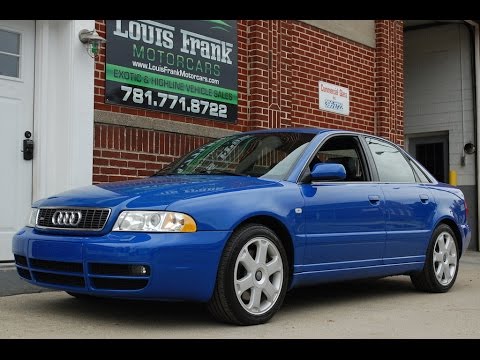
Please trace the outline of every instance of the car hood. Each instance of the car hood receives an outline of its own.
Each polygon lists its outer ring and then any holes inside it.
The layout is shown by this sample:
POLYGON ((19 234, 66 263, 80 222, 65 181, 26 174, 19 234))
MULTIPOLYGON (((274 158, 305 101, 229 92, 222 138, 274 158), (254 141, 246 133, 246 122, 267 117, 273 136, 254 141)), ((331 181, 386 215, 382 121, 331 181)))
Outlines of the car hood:
POLYGON ((67 191, 36 202, 32 205, 36 207, 59 206, 97 207, 113 208, 120 205, 125 208, 140 208, 144 209, 153 208, 160 210, 179 200, 216 194, 255 188, 279 186, 278 181, 240 176, 216 175, 172 175, 168 176, 156 176, 143 179, 93 185, 67 191))

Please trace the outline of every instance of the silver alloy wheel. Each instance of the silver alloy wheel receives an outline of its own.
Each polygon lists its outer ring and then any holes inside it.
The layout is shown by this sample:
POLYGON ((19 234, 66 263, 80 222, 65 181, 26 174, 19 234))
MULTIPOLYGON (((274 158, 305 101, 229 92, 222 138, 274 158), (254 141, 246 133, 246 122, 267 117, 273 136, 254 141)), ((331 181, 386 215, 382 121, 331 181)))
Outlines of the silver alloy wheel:
POLYGON ((437 238, 433 250, 433 270, 438 281, 441 285, 446 286, 453 280, 457 267, 457 251, 455 242, 452 236, 447 232, 443 231, 437 238))
POLYGON ((240 251, 236 261, 234 272, 234 285, 237 298, 242 307, 249 313, 255 315, 259 315, 263 314, 272 308, 277 300, 282 288, 283 278, 283 265, 280 253, 274 243, 267 238, 263 237, 255 237, 246 243, 240 251))

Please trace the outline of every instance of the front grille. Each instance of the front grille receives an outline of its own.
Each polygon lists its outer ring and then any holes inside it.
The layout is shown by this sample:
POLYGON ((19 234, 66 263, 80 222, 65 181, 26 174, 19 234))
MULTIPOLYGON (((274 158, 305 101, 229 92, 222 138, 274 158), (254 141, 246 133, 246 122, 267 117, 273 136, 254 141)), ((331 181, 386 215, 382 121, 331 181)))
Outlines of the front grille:
POLYGON ((30 258, 30 263, 31 267, 40 269, 58 271, 76 273, 83 273, 83 264, 81 263, 60 262, 56 261, 50 261, 34 259, 30 258))
POLYGON ((126 279, 104 278, 92 278, 91 281, 93 286, 98 289, 115 290, 139 290, 143 288, 147 285, 148 281, 147 279, 126 279))
POLYGON ((64 285, 74 287, 85 287, 84 277, 64 275, 48 273, 33 271, 33 275, 36 281, 50 284, 59 285, 64 285))
POLYGON ((97 231, 102 230, 109 217, 110 209, 100 209, 78 208, 40 208, 37 219, 37 226, 41 228, 50 228, 74 230, 92 230, 97 231), (57 211, 81 212, 81 221, 76 225, 64 225, 54 224, 52 218, 57 211))
POLYGON ((31 280, 31 276, 29 271, 25 269, 17 267, 17 271, 19 275, 23 278, 30 280, 31 280))
POLYGON ((14 255, 15 261, 16 264, 22 266, 26 267, 28 266, 27 262, 26 257, 19 255, 14 255))
POLYGON ((83 263, 56 261, 26 257, 21 255, 14 254, 18 274, 23 278, 29 280, 33 283, 58 285, 63 287, 105 290, 139 290, 144 288, 148 285, 151 274, 151 267, 146 264, 122 264, 100 263, 87 263, 84 267, 83 263))

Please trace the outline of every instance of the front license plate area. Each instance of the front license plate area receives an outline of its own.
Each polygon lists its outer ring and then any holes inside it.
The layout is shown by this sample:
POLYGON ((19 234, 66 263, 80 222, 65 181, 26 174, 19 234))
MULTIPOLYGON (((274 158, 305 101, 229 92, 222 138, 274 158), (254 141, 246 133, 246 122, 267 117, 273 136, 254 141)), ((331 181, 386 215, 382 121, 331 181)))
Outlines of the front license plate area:
POLYGON ((40 259, 60 261, 65 261, 82 262, 82 243, 55 241, 31 240, 29 248, 29 257, 40 259))

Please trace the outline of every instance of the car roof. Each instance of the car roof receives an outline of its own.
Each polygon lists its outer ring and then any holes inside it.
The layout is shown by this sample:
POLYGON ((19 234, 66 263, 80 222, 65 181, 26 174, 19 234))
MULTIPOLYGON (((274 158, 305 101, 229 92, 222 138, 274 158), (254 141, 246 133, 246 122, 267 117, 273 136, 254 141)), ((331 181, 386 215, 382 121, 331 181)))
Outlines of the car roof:
POLYGON ((323 132, 332 131, 339 131, 337 130, 328 129, 322 128, 300 128, 291 127, 287 128, 274 128, 270 129, 254 130, 242 133, 247 134, 268 133, 303 133, 318 134, 323 132))
POLYGON ((353 135, 364 135, 380 139, 386 141, 390 142, 389 140, 370 134, 362 132, 351 130, 338 129, 320 128, 295 127, 294 127, 287 128, 281 128, 261 129, 238 133, 239 134, 257 134, 280 133, 302 133, 318 135, 318 134, 325 133, 350 134, 353 135))

